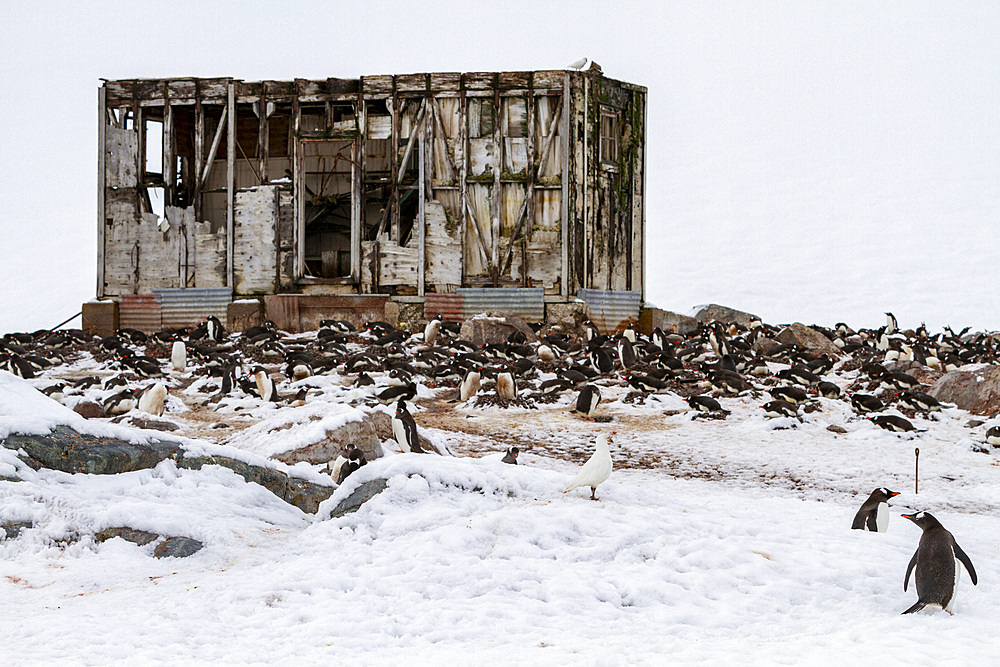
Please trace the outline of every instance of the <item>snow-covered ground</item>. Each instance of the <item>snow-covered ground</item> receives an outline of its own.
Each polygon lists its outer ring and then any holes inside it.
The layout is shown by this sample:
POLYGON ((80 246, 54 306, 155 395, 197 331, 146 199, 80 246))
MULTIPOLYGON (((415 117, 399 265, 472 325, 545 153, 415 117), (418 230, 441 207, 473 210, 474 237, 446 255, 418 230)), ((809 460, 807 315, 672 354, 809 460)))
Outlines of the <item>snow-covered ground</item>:
MULTIPOLYGON (((312 517, 225 469, 185 470, 167 461, 153 469, 110 477, 28 470, 9 450, 0 449, 0 477, 19 471, 22 482, 0 481, 0 521, 32 521, 17 539, 0 540, 0 599, 4 599, 2 652, 5 664, 130 661, 419 663, 457 658, 474 663, 711 664, 966 663, 1000 658, 993 631, 1000 604, 1000 530, 997 456, 972 451, 988 424, 969 429, 967 412, 948 408, 938 420, 913 419, 926 432, 913 437, 891 434, 855 417, 844 402, 820 399, 821 409, 794 420, 766 420, 751 398, 721 399, 732 414, 725 420, 696 420, 672 394, 648 399, 645 405, 624 404, 625 388, 608 386, 599 412, 613 421, 598 424, 569 415, 565 401, 533 410, 457 407, 451 417, 418 411, 417 423, 436 424, 425 433, 461 456, 389 455, 356 471, 312 517), (910 508, 931 510, 954 534, 977 568, 978 587, 962 576, 954 617, 940 612, 900 616, 917 598, 901 581, 921 531, 898 514, 910 508), (151 550, 117 539, 95 544, 93 533, 117 525, 201 540, 207 547, 189 558, 152 559, 151 550), (586 489, 560 493, 590 451, 598 431, 613 432, 614 471, 592 502, 586 489), (900 491, 885 535, 850 530, 851 520, 863 500, 877 485, 900 491), (389 478, 388 488, 350 515, 328 520, 329 510, 361 483, 376 476, 389 478), (524 449, 518 467, 498 462, 509 442, 524 449), (921 449, 920 493, 913 494, 913 447, 921 449), (847 430, 843 435, 826 430, 833 423, 847 430)), ((55 422, 128 434, 127 427, 86 422, 35 392, 30 383, 1 372, 0 430, 43 430, 55 422)), ((346 419, 332 387, 302 408, 265 409, 259 424, 227 439, 262 449, 271 431, 288 445, 315 438, 317 405, 327 405, 333 423, 346 419), (292 419, 288 410, 308 410, 309 418, 292 419)))

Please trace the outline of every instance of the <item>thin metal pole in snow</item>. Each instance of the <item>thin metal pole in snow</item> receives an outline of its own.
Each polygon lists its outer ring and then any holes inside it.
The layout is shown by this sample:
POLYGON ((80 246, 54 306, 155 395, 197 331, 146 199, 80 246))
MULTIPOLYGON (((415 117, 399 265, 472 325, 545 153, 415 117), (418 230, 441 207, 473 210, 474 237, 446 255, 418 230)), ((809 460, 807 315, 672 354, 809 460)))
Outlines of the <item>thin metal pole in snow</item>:
POLYGON ((919 446, 915 450, 915 494, 919 493, 918 489, 919 485, 919 446))
POLYGON ((75 314, 62 322, 51 328, 48 332, 50 333, 55 330, 67 323, 71 321, 82 314, 82 311, 75 314))

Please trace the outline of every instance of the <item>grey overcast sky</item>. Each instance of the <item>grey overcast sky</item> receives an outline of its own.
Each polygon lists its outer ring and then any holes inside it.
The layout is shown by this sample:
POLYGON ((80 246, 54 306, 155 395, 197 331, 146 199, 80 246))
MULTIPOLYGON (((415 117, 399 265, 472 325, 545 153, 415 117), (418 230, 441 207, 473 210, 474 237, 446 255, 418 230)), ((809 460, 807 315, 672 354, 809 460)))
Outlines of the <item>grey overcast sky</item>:
POLYGON ((607 75, 649 87, 647 300, 665 308, 682 311, 709 300, 755 311, 773 321, 853 322, 857 326, 877 325, 883 309, 903 310, 901 324, 963 324, 1000 329, 1000 41, 1000 2, 490 2, 268 2, 122 2, 10 3, 0 30, 4 90, 0 96, 0 248, 0 331, 54 326, 96 293, 96 99, 100 78, 230 76, 249 80, 441 71, 558 69, 585 55, 599 62, 607 75))

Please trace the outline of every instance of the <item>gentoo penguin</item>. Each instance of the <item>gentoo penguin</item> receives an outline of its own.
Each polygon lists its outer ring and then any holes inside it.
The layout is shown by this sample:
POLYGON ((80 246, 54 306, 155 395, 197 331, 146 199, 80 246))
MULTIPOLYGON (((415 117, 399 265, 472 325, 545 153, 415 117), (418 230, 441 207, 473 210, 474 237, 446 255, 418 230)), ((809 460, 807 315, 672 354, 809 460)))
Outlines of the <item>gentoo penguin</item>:
POLYGON ((886 321, 885 334, 892 335, 898 331, 898 323, 896 317, 890 312, 886 312, 886 321))
POLYGON ((377 400, 381 403, 388 405, 394 402, 412 400, 416 395, 416 385, 413 381, 404 385, 390 386, 376 395, 377 400))
POLYGON ((623 368, 628 369, 635 365, 637 361, 632 342, 628 338, 623 336, 618 342, 618 352, 620 362, 623 368))
POLYGON ((876 488, 862 505, 855 516, 852 525, 852 529, 856 529, 882 533, 886 532, 890 514, 888 500, 900 494, 885 488, 876 488))
POLYGON ((699 412, 708 413, 718 413, 724 415, 728 415, 729 411, 723 410, 720 403, 716 400, 708 396, 698 395, 687 397, 686 401, 690 407, 699 412))
POLYGON ((839 398, 841 391, 840 386, 828 381, 822 381, 817 386, 818 394, 826 398, 839 398))
POLYGON ((1000 448, 1000 425, 994 426, 988 429, 986 433, 986 442, 992 446, 996 448, 1000 448))
POLYGON ((519 454, 519 449, 516 447, 512 447, 507 450, 505 456, 500 460, 504 463, 516 465, 517 463, 517 458, 519 454))
POLYGON ((424 331, 424 343, 427 345, 434 345, 435 341, 440 330, 442 320, 442 316, 439 314, 427 322, 424 331))
POLYGON ((784 400, 777 399, 768 402, 761 406, 764 411, 765 416, 773 418, 784 417, 798 417, 797 405, 784 400))
POLYGON ((105 414, 109 416, 124 414, 132 410, 135 404, 135 396, 132 390, 126 389, 109 397, 104 401, 103 406, 105 414))
POLYGON ((404 400, 400 399, 397 404, 397 409, 395 415, 392 420, 392 429, 395 440, 403 452, 424 453, 420 445, 415 421, 410 413, 409 413, 404 400))
POLYGON ((960 573, 957 560, 961 562, 969 574, 974 585, 978 583, 977 575, 970 558, 959 546, 951 533, 943 527, 939 521, 928 512, 921 511, 914 514, 902 514, 903 518, 909 519, 923 530, 917 550, 909 562, 904 579, 904 591, 906 591, 911 572, 915 570, 914 577, 919 601, 902 613, 907 614, 918 611, 929 605, 939 606, 950 614, 954 604, 954 597, 960 573))
POLYGON ((176 341, 172 344, 171 357, 171 364, 173 369, 178 372, 182 372, 185 370, 187 361, 187 353, 186 344, 182 341, 176 341))
POLYGON ((341 466, 337 469, 335 482, 340 486, 346 480, 349 475, 360 468, 360 464, 356 461, 350 460, 345 460, 341 466))
POLYGON ((805 403, 808 399, 806 392, 796 387, 787 386, 770 388, 768 392, 774 400, 778 400, 796 405, 805 403))
POLYGON ((591 384, 587 384, 580 391, 575 407, 572 411, 583 415, 588 418, 591 418, 601 400, 601 395, 599 389, 595 386, 591 384))
POLYGON ((588 343, 601 335, 599 330, 597 326, 592 321, 588 319, 583 323, 585 328, 585 338, 588 343))
POLYGON ((934 411, 941 411, 942 407, 939 401, 928 394, 917 392, 901 392, 899 396, 901 404, 914 410, 927 413, 934 411))
POLYGON ((260 366, 256 366, 253 370, 252 374, 259 394, 262 400, 266 402, 278 402, 278 394, 273 380, 264 368, 260 366))
POLYGON ((209 316, 204 323, 206 330, 206 337, 215 342, 221 342, 225 337, 225 331, 218 317, 214 316, 209 316))
POLYGON ((540 361, 547 362, 553 362, 558 358, 558 354, 555 348, 545 344, 542 344, 537 348, 536 353, 540 361))
POLYGON ((605 433, 601 433, 597 437, 595 452, 581 468, 575 478, 563 490, 564 494, 576 488, 589 486, 592 490, 591 499, 596 500, 596 489, 599 484, 607 480, 612 470, 613 465, 609 445, 609 436, 605 433))
POLYGON ((917 429, 911 422, 904 418, 894 415, 880 415, 867 418, 880 428, 894 432, 923 432, 923 429, 917 429))
POLYGON ((140 392, 137 406, 138 410, 152 415, 159 416, 163 414, 165 401, 167 394, 167 388, 163 383, 157 382, 145 388, 140 392))
POLYGON ((339 486, 350 472, 345 473, 344 470, 351 459, 350 456, 356 449, 356 445, 352 444, 348 444, 342 452, 337 457, 332 466, 331 475, 339 486))
POLYGON ((606 350, 600 347, 593 347, 588 354, 588 358, 592 366, 597 373, 603 375, 612 372, 614 368, 614 364, 611 357, 606 350))
POLYGON ((885 407, 881 400, 876 396, 865 394, 853 394, 850 399, 853 408, 857 413, 862 414, 882 411, 885 407))
POLYGON ((509 368, 497 374, 496 385, 496 391, 498 398, 505 400, 514 400, 517 396, 517 387, 516 382, 512 373, 509 368))
POLYGON ((465 402, 478 393, 480 388, 481 375, 478 368, 473 368, 467 372, 459 388, 459 397, 460 401, 465 402))
POLYGON ((622 333, 622 337, 628 340, 633 346, 636 342, 636 334, 634 324, 630 321, 622 333))

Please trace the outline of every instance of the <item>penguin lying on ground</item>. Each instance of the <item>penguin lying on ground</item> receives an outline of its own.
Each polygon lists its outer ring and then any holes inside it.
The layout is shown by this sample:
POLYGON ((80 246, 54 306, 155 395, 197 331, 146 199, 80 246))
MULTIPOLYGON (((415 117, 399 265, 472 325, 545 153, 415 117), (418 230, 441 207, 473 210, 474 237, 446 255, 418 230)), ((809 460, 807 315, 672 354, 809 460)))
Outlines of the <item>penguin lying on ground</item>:
POLYGON ((902 613, 907 614, 918 611, 929 605, 939 606, 950 614, 954 604, 955 592, 960 572, 958 565, 959 560, 969 574, 974 585, 978 583, 977 575, 970 558, 959 546, 950 532, 944 528, 940 522, 928 512, 921 511, 914 514, 903 514, 903 518, 909 519, 923 530, 918 547, 908 565, 904 579, 904 591, 906 591, 911 572, 915 569, 914 578, 919 601, 902 613))
POLYGON ((884 488, 875 489, 861 507, 855 516, 852 525, 852 529, 856 529, 882 533, 886 532, 890 514, 888 500, 900 494, 883 487, 884 488))
POLYGON ((519 449, 516 447, 510 447, 505 455, 502 459, 502 463, 517 465, 517 458, 519 454, 519 449))
POLYGON ((582 415, 588 418, 592 418, 593 414, 601 400, 601 395, 599 389, 595 386, 591 384, 587 384, 580 391, 575 407, 572 411, 582 415))
POLYGON ((566 493, 576 488, 588 486, 592 489, 591 499, 596 500, 596 489, 599 484, 607 480, 612 470, 613 465, 609 447, 609 436, 605 433, 600 433, 597 438, 595 451, 588 461, 584 463, 576 477, 567 485, 562 493, 566 493))

